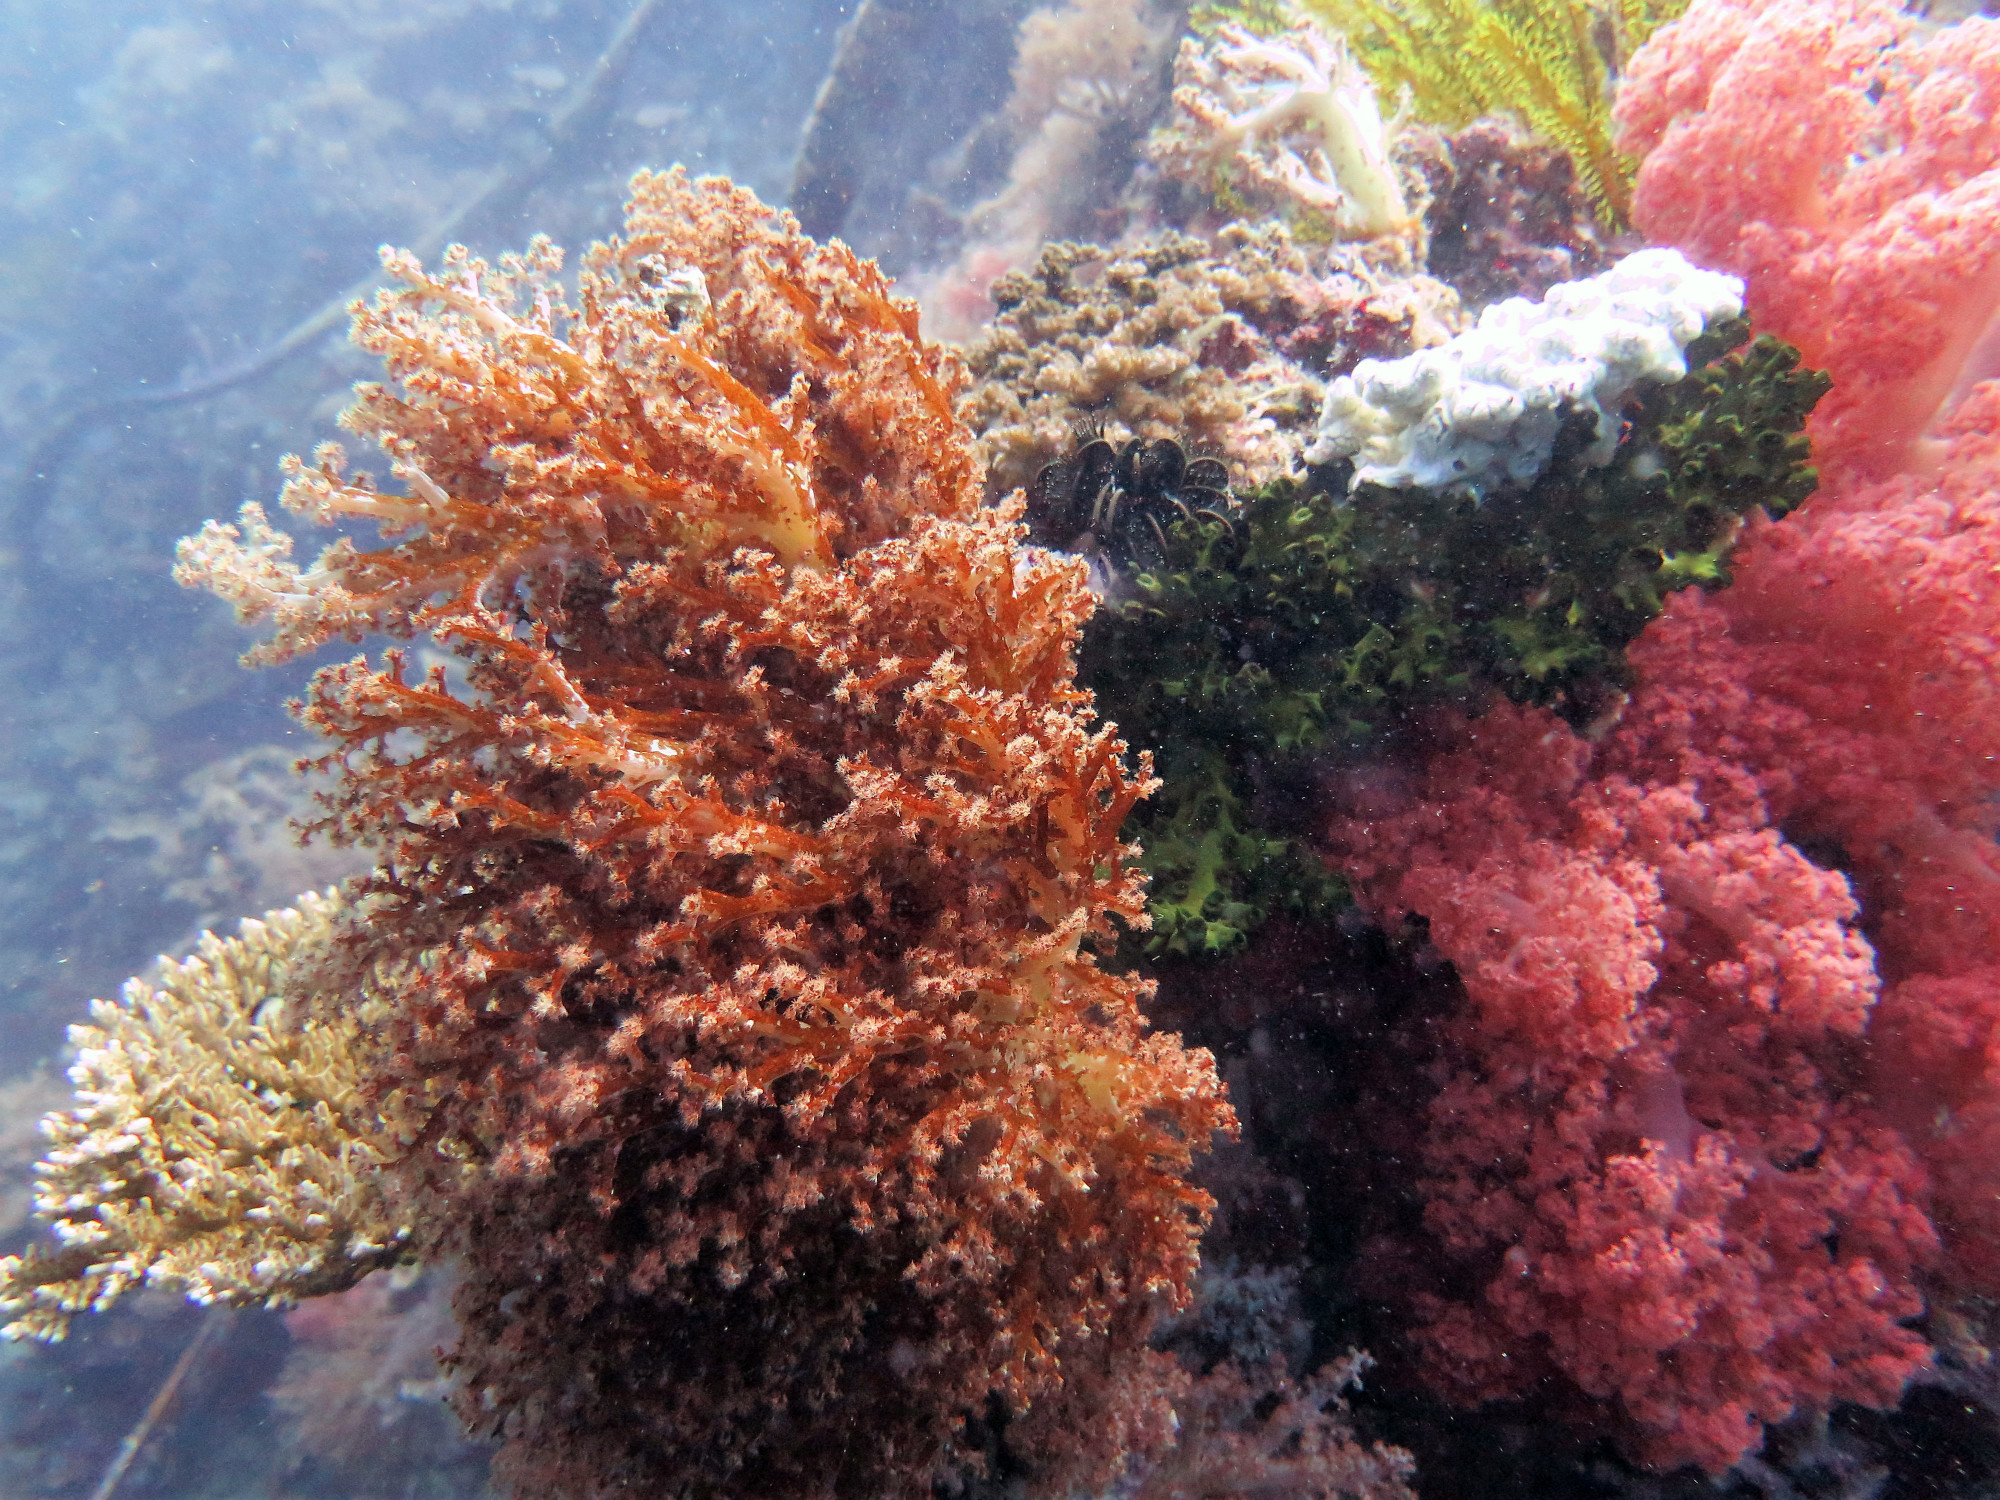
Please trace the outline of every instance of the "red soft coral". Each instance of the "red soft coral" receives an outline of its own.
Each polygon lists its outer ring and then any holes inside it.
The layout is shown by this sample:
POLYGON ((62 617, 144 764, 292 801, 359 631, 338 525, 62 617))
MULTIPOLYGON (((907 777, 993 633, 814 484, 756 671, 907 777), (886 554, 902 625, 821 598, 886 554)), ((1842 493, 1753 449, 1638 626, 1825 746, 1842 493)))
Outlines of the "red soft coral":
MULTIPOLYGON (((1993 837, 2000 772, 1990 625, 1996 614, 1990 493, 1971 506, 1955 505, 1950 474, 1941 488, 1871 514, 1816 515, 1769 530, 1743 583, 1712 600, 1678 600, 1632 652, 1646 710, 1619 739, 1677 774, 1754 779, 1775 818, 1795 837, 1840 863, 1862 896, 1883 985, 1858 1082, 1926 1163, 1935 1185, 1932 1207, 1949 1253, 1938 1280, 1952 1292, 2000 1289, 2000 1044, 2000 856, 1993 837)), ((1912 482, 1901 478, 1875 488, 1902 494, 1912 482)))
POLYGON ((1693 777, 1643 775, 1651 723, 1641 707, 1628 733, 1595 753, 1548 714, 1500 708, 1466 730, 1465 746, 1434 761, 1419 799, 1397 816, 1337 824, 1333 837, 1367 905, 1384 919, 1420 912, 1466 988, 1427 1124, 1427 1219, 1463 1292, 1420 1299, 1421 1339, 1434 1379, 1466 1400, 1522 1392, 1553 1375, 1621 1409, 1643 1459, 1723 1468, 1759 1444, 1762 1424, 1842 1400, 1890 1405, 1927 1351, 1901 1323, 1923 1309, 1914 1276, 1934 1250, 1921 1165, 1895 1132, 1849 1097, 1877 979, 1845 879, 1810 862, 1768 825, 1755 782, 1723 765, 1693 777))
POLYGON ((1927 29, 1883 0, 1699 0, 1635 59, 1618 101, 1628 147, 1645 151, 1634 216, 1650 235, 1746 275, 1752 314, 1829 367, 1836 385, 1812 421, 1823 489, 1786 522, 1757 530, 1736 556, 1737 584, 1710 600, 1680 598, 1632 652, 1654 710, 1652 752, 1692 771, 1726 764, 1759 784, 1783 827, 1840 862, 1863 901, 1883 980, 1865 1082, 1932 1172, 1947 1291, 2000 1288, 2000 1049, 2000 853, 2000 382, 2000 96, 2000 23, 1981 18, 1927 29))

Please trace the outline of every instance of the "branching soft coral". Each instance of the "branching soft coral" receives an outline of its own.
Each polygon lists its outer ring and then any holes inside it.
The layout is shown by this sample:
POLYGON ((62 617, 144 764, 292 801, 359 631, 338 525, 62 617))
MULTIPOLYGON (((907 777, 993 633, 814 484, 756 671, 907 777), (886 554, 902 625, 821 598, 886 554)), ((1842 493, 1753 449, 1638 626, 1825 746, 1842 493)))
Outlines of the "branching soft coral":
POLYGON ((1991 525, 1950 526, 1966 494, 1948 472, 1943 492, 1876 518, 1866 536, 1775 528, 1751 578, 1712 601, 1679 604, 1634 651, 1634 662, 1659 710, 1651 717, 1644 754, 1683 774, 1757 779, 1775 821, 1846 871, 1864 902, 1884 984, 1862 1081, 1930 1169, 1932 1210, 1948 1253, 1934 1280, 1942 1292, 1991 1295, 2000 1285, 2000 1203, 1995 1166, 2000 1127, 2000 856, 1994 845, 1992 637, 1993 622, 1991 525), (1829 535, 1851 543, 1869 539, 1902 565, 1886 578, 1824 543, 1829 535), (1840 650, 1856 665, 1840 673, 1825 670, 1840 650))
POLYGON ((1929 30, 1887 3, 1770 5, 1753 0, 1700 0, 1636 58, 1618 109, 1628 142, 1645 151, 1636 212, 1642 228, 1746 275, 1749 307, 1831 369, 1835 387, 1810 427, 1823 463, 1823 492, 1794 519, 1751 539, 1734 590, 1662 633, 1648 669, 1685 701, 1682 754, 1716 754, 1765 779, 1776 813, 1847 868, 1867 904, 1887 986, 1876 1027, 1876 1084, 1931 1165, 1950 1263, 1946 1286, 1989 1294, 2000 1282, 2000 1209, 1993 1164, 2000 1139, 2000 965, 2000 862, 1994 842, 2000 775, 2000 499, 2000 128, 2000 24, 1984 17, 1929 30))
POLYGON ((1279 214, 1299 228, 1346 237, 1415 236, 1419 229, 1389 155, 1390 130, 1382 118, 1373 85, 1351 56, 1343 39, 1303 20, 1281 33, 1262 38, 1237 25, 1222 25, 1207 44, 1184 40, 1175 68, 1175 122, 1157 135, 1148 150, 1169 171, 1199 180, 1223 202, 1279 214))
POLYGON ((1426 1125, 1427 1223, 1449 1268, 1442 1293, 1416 1299, 1433 1379, 1468 1401, 1526 1392, 1553 1375, 1618 1411, 1637 1455, 1665 1467, 1693 1461, 1717 1472, 1760 1445, 1763 1425, 1843 1400, 1888 1407, 1928 1354, 1922 1337, 1901 1325, 1924 1308, 1916 1277, 1937 1250, 1917 1153, 1856 1091, 1877 978, 1845 879, 1810 862, 1772 827, 1755 782, 1740 775, 1646 776, 1646 738, 1677 705, 1641 694, 1628 724, 1596 753, 1541 711, 1495 710, 1431 766, 1418 797, 1400 814, 1336 824, 1333 840, 1367 907, 1387 919, 1418 912, 1466 988, 1426 1125))
POLYGON ((375 518, 395 544, 369 553, 342 541, 301 572, 254 512, 189 544, 181 573, 278 626, 261 659, 286 658, 334 637, 430 635, 463 666, 412 677, 402 654, 322 670, 302 717, 334 742, 330 829, 384 842, 379 917, 347 935, 352 962, 422 954, 387 986, 389 1058, 375 1086, 428 1079, 441 1099, 399 1179, 464 1270, 454 1364, 467 1418, 508 1438, 501 1469, 530 1494, 928 1495, 969 1412, 1012 1408, 1048 1491, 1108 1480, 1129 1448, 1164 1440, 1167 1409, 1144 1338, 1158 1309, 1185 1300, 1209 1203, 1184 1177, 1191 1155, 1232 1122, 1208 1056, 1144 1031, 1140 985, 1095 966, 1112 915, 1142 921, 1142 884, 1117 830, 1147 785, 1073 684, 1072 648, 1090 603, 1081 565, 1018 552, 1015 511, 982 509, 969 437, 951 413, 959 375, 869 263, 808 241, 740 189, 675 173, 637 178, 625 237, 591 251, 570 306, 546 244, 493 270, 455 251, 435 275, 393 257, 400 286, 357 314, 357 341, 387 358, 393 385, 363 388, 346 424, 384 446, 407 495, 385 495, 329 453, 294 474, 286 502, 314 519, 375 518))
POLYGON ((1652 241, 1677 245, 1701 263, 1745 276, 1751 318, 1835 373, 1836 389, 1815 420, 1812 439, 1823 464, 1884 475, 1925 456, 1926 442, 1973 385, 2000 372, 2000 24, 1980 17, 1922 36, 1913 17, 1888 0, 1697 0, 1684 18, 1665 28, 1637 54, 1620 90, 1616 115, 1625 149, 1645 153, 1632 208, 1635 222, 1652 241))

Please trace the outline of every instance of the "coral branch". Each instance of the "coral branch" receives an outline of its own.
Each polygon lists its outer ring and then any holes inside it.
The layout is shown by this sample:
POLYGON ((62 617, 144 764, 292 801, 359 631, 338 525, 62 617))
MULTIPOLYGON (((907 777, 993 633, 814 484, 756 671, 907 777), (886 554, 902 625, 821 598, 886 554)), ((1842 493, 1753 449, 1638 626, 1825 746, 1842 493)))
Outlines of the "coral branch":
POLYGON ((401 1254, 414 1235, 413 1220, 389 1205, 379 1177, 411 1126, 411 1096, 400 1093, 373 1102, 362 1092, 368 1046, 359 1019, 350 1012, 316 1016, 311 973, 324 958, 344 902, 333 893, 243 923, 239 938, 203 937, 193 958, 167 965, 158 986, 134 979, 120 1003, 97 1002, 92 1026, 73 1026, 75 1106, 43 1122, 51 1146, 39 1171, 35 1208, 60 1243, 0 1261, 0 1309, 20 1315, 6 1330, 10 1337, 62 1338, 73 1313, 105 1307, 135 1284, 170 1288, 203 1303, 282 1303, 344 1288, 401 1254))
POLYGON ((1372 85, 1339 37, 1303 20, 1278 36, 1263 39, 1237 25, 1223 25, 1208 45, 1185 39, 1175 65, 1175 125, 1157 135, 1150 152, 1168 171, 1205 181, 1216 196, 1273 210, 1320 232, 1358 238, 1417 235, 1420 221, 1411 213, 1389 153, 1391 130, 1383 121, 1372 85))

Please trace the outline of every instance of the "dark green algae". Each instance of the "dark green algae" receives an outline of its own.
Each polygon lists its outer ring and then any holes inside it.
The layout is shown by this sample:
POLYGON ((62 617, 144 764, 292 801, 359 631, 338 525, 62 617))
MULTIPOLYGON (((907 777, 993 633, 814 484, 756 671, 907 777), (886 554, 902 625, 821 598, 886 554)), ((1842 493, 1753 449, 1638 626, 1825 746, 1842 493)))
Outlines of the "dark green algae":
POLYGON ((1344 460, 1237 496, 1227 515, 1189 514, 1158 530, 1143 569, 1129 568, 1084 632, 1079 677, 1133 750, 1150 749, 1163 786, 1127 823, 1151 879, 1151 931, 1127 935, 1129 955, 1225 956, 1274 915, 1328 921, 1349 904, 1344 884, 1318 857, 1298 817, 1327 768, 1365 763, 1441 708, 1475 713, 1497 698, 1549 707, 1579 729, 1612 714, 1631 681, 1625 650, 1676 589, 1726 585, 1730 549, 1753 510, 1781 517, 1816 488, 1804 422, 1831 382, 1788 345, 1734 317, 1713 322, 1687 349, 1688 374, 1676 382, 1643 384, 1625 404, 1621 437, 1609 462, 1589 464, 1596 413, 1579 410, 1563 421, 1549 462, 1532 481, 1485 492, 1356 484, 1344 460))

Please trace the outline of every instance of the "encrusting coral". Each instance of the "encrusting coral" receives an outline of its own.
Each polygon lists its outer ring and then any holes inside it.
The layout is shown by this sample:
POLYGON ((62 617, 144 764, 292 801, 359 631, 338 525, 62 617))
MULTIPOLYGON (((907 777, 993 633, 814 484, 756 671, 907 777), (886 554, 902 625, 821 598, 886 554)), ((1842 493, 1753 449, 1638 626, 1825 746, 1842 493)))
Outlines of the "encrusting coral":
POLYGON ((0 1261, 0 1309, 15 1314, 8 1336, 60 1339, 74 1313, 104 1307, 134 1285, 162 1286, 203 1302, 282 1302, 343 1288, 401 1255, 415 1233, 408 1211, 391 1205, 380 1174, 413 1138, 415 1090, 372 1093, 363 1086, 369 1064, 365 1005, 319 1015, 312 1004, 315 966, 325 959, 346 902, 337 890, 243 923, 235 939, 203 935, 192 958, 164 962, 159 981, 132 980, 121 1001, 93 1004, 94 1025, 73 1027, 75 1107, 48 1115, 42 1128, 50 1143, 38 1172, 35 1209, 59 1243, 0 1261))
POLYGON ((1288 472, 1323 399, 1323 376, 1371 355, 1398 355, 1448 337, 1460 324, 1457 300, 1448 287, 1425 276, 1377 276, 1357 253, 1302 248, 1282 224, 1225 228, 1215 244, 1174 232, 1117 250, 1063 243, 1047 246, 1033 269, 1006 275, 993 288, 999 316, 966 356, 974 379, 959 408, 978 438, 992 496, 1029 485, 1044 466, 1067 455, 1086 426, 1119 446, 1130 439, 1171 440, 1226 464, 1237 484, 1260 484, 1288 472))
POLYGON ((1353 459, 1356 482, 1392 487, 1463 487, 1477 494, 1503 482, 1530 482, 1548 461, 1558 431, 1577 413, 1594 418, 1589 464, 1607 463, 1622 433, 1617 414, 1640 381, 1675 381, 1687 371, 1683 351, 1706 327, 1742 313, 1742 283, 1694 266, 1673 250, 1645 250, 1626 257, 1595 277, 1560 283, 1537 302, 1512 297, 1483 310, 1476 326, 1439 347, 1393 360, 1368 359, 1330 384, 1308 462, 1353 459))
POLYGON ((396 1190, 421 1210, 426 1252, 460 1258, 458 1406, 475 1428, 505 1436, 499 1469, 526 1494, 923 1495, 963 1452, 965 1417, 1000 1411, 1047 1493, 1102 1482, 1168 1434, 1166 1358, 1144 1348, 1156 1314, 1186 1299, 1209 1200, 1185 1179, 1192 1155, 1233 1123, 1208 1056, 1144 1030, 1141 983, 1096 966, 1113 917, 1143 922, 1142 880, 1118 831, 1148 783, 1073 682, 1072 648, 1091 603, 1080 564, 1019 552, 1017 510, 984 508, 969 436, 953 416, 954 360, 916 337, 915 310, 841 245, 816 246, 744 191, 677 172, 636 178, 625 236, 589 253, 571 306, 547 243, 491 268, 455 250, 435 274, 390 255, 398 287, 356 313, 356 341, 386 358, 393 384, 361 387, 345 425, 383 444, 406 494, 383 492, 330 449, 292 469, 285 503, 312 519, 373 518, 391 544, 369 552, 342 540, 301 570, 256 508, 186 544, 181 573, 276 627, 254 658, 279 661, 341 636, 429 636, 459 661, 413 680, 402 653, 323 669, 300 714, 331 741, 328 830, 382 849, 368 916, 340 929, 337 953, 381 1001, 371 1092, 433 1085, 418 1145, 394 1165, 396 1190))

